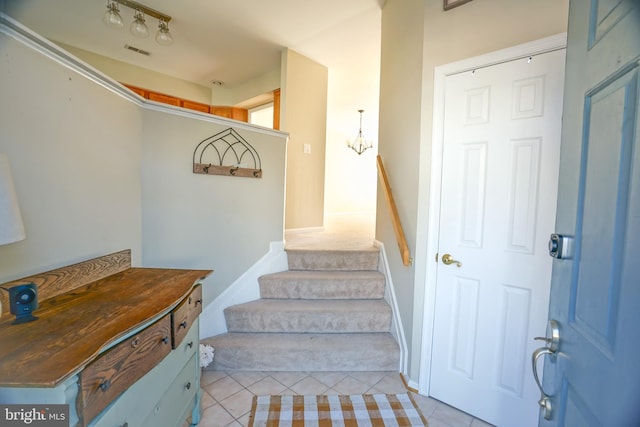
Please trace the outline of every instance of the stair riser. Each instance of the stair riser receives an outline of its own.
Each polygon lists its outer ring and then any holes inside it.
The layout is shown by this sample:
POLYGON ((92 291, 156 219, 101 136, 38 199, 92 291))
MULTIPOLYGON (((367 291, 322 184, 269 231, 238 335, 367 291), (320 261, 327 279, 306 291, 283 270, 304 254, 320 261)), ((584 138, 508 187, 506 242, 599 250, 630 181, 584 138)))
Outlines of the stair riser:
POLYGON ((246 334, 231 333, 205 339, 201 342, 211 345, 215 348, 215 360, 207 369, 212 370, 298 371, 389 371, 398 369, 399 356, 399 348, 389 334, 361 334, 343 335, 321 334, 246 334))
POLYGON ((342 371, 398 371, 399 354, 371 354, 364 357, 358 352, 316 352, 312 354, 303 351, 284 354, 274 351, 264 353, 256 357, 246 357, 242 351, 221 348, 216 350, 214 362, 206 369, 210 370, 227 371, 231 370, 252 371, 331 371, 335 372, 342 371))
POLYGON ((287 253, 289 270, 335 271, 366 271, 377 270, 379 257, 378 251, 355 251, 351 252, 331 251, 292 251, 288 250, 287 253))
POLYGON ((328 282, 311 281, 303 282, 299 281, 283 282, 284 281, 260 283, 260 290, 261 298, 270 299, 382 299, 384 296, 384 281, 372 282, 364 280, 353 280, 342 282, 328 282))
POLYGON ((389 332, 391 320, 391 312, 377 313, 338 313, 283 312, 279 313, 241 312, 225 311, 225 316, 229 332, 239 332, 302 333, 306 332, 313 333, 355 333, 378 332, 389 332))

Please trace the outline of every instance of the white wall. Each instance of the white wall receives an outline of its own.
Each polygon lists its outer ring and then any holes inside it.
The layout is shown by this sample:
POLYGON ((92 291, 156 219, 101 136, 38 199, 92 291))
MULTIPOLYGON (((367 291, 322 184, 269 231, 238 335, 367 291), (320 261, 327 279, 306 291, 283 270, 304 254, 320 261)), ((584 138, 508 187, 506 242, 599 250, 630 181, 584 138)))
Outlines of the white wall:
POLYGON ((142 103, 120 91, 106 76, 82 68, 82 63, 73 58, 68 67, 57 61, 72 58, 42 39, 36 45, 44 54, 0 32, 0 152, 8 155, 28 237, 24 241, 0 247, 0 283, 129 248, 134 266, 211 269, 217 271, 205 283, 205 305, 269 251, 270 242, 283 240, 285 134, 199 113, 151 103, 142 103), (263 179, 192 174, 193 152, 200 141, 232 125, 261 155, 263 179), (77 70, 97 78, 92 82, 77 70))
POLYGON ((148 266, 211 269, 215 271, 204 290, 205 303, 209 303, 265 254, 269 251, 269 242, 283 241, 284 215, 284 180, 286 145, 284 136, 275 132, 263 133, 233 127, 260 155, 263 174, 261 179, 197 174, 192 173, 193 152, 200 142, 230 127, 234 122, 221 124, 205 122, 155 111, 145 111, 144 116, 142 181, 143 185, 142 221, 143 227, 143 265, 148 266))
POLYGON ((82 260, 130 248, 134 263, 139 264, 141 259, 141 187, 140 183, 141 147, 141 111, 139 107, 5 35, 0 34, 0 152, 8 155, 26 230, 26 240, 0 247, 0 283, 82 260))
POLYGON ((329 62, 325 189, 325 214, 368 213, 374 218, 376 206, 376 183, 377 179, 376 158, 378 150, 378 114, 379 110, 381 9, 374 8, 368 12, 341 23, 325 32, 319 42, 327 45, 327 57, 323 59, 329 62), (353 141, 357 135, 359 123, 359 109, 364 109, 362 127, 365 138, 373 143, 373 147, 360 156, 346 146, 346 141, 353 141), (333 50, 328 47, 343 44, 345 39, 350 41, 340 50, 349 49, 346 55, 330 55, 333 50))

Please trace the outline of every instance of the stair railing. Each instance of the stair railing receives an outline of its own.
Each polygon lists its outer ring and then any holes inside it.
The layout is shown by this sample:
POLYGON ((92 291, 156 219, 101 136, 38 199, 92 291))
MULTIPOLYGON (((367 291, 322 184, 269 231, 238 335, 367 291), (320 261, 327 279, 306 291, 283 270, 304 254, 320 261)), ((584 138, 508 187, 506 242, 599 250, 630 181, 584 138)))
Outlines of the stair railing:
POLYGON ((384 167, 381 156, 377 154, 377 160, 378 174, 382 182, 385 196, 396 238, 401 257, 404 265, 407 266, 411 265, 412 261, 409 249, 397 210, 390 185, 384 167))

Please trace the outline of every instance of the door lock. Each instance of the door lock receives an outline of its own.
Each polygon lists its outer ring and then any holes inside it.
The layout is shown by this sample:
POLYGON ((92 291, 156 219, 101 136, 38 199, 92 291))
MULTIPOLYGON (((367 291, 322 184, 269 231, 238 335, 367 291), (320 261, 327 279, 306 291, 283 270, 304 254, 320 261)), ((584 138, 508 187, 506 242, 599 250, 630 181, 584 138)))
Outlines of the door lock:
POLYGON ((446 265, 456 264, 457 267, 461 267, 462 263, 454 259, 452 255, 447 253, 442 256, 442 262, 446 265))
POLYGON ((546 336, 544 337, 537 337, 533 340, 541 340, 545 342, 545 346, 539 348, 534 351, 532 355, 532 367, 534 379, 541 393, 541 396, 538 403, 543 413, 544 418, 548 420, 552 419, 552 411, 551 396, 545 392, 539 377, 537 368, 538 360, 541 356, 550 355, 552 362, 556 360, 557 353, 560 343, 560 334, 558 322, 555 320, 551 319, 548 324, 546 336))
POLYGON ((548 246, 549 246, 549 256, 559 259, 571 259, 573 256, 573 237, 553 233, 555 234, 551 234, 548 246))

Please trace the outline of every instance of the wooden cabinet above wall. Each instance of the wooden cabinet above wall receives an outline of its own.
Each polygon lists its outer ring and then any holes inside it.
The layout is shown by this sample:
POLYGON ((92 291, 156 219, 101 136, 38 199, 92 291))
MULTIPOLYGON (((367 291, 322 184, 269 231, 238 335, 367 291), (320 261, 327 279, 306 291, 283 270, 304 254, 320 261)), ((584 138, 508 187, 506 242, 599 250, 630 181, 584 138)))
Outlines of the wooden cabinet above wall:
POLYGON ((247 122, 248 120, 248 110, 242 108, 223 106, 211 106, 211 114, 212 114, 236 120, 247 122))
POLYGON ((240 121, 248 122, 248 110, 246 109, 228 106, 214 106, 185 99, 152 91, 123 83, 122 84, 126 87, 146 99, 171 105, 194 110, 240 121))

